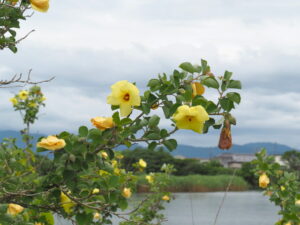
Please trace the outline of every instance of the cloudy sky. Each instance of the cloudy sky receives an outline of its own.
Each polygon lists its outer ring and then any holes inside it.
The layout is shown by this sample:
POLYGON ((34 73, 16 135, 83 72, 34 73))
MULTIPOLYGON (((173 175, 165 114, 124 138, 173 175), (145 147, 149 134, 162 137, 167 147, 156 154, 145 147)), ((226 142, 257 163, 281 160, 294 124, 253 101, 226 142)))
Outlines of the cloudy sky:
MULTIPOLYGON (((19 35, 22 36, 32 29, 37 30, 19 45, 19 53, 13 54, 7 50, 1 51, 0 70, 0 77, 5 78, 17 73, 25 73, 32 67, 34 80, 40 80, 55 76, 56 80, 42 86, 47 99, 47 108, 40 113, 40 119, 33 127, 33 131, 45 134, 57 133, 62 130, 75 131, 82 124, 90 126, 89 119, 95 116, 111 115, 110 108, 105 102, 110 90, 109 86, 119 80, 135 81, 142 90, 147 80, 162 72, 171 73, 181 62, 188 61, 198 63, 201 58, 208 60, 214 74, 221 75, 224 70, 232 71, 235 78, 243 82, 242 103, 234 113, 238 121, 238 125, 232 129, 234 143, 241 144, 252 142, 276 142, 299 148, 300 114, 300 78, 299 74, 300 68, 300 2, 293 0, 280 1, 276 0, 209 0, 113 0, 109 1, 97 0, 82 1, 76 0, 52 0, 49 12, 45 14, 37 13, 22 25, 19 35)), ((20 130, 22 127, 20 115, 12 110, 11 104, 8 100, 18 89, 1 89, 0 94, 2 99, 0 103, 1 111, 1 130, 20 130)), ((181 144, 191 144, 195 146, 216 146, 218 139, 218 132, 212 132, 207 135, 200 135, 187 131, 182 131, 175 135, 181 144)))

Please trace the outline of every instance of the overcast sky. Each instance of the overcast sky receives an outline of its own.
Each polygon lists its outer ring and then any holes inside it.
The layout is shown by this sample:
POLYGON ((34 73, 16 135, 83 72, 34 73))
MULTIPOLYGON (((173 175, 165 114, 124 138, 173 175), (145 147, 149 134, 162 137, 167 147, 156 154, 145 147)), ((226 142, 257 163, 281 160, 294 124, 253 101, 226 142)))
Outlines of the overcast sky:
MULTIPOLYGON (((209 0, 113 0, 109 1, 97 0, 80 1, 76 0, 52 0, 48 14, 36 13, 27 21, 23 23, 19 35, 22 36, 32 29, 37 30, 20 44, 18 54, 12 54, 9 50, 1 51, 0 70, 0 77, 4 78, 16 73, 26 73, 31 67, 33 80, 42 80, 56 75, 55 81, 42 86, 47 99, 47 108, 41 112, 40 119, 33 127, 33 131, 45 134, 57 133, 62 130, 75 131, 82 124, 90 126, 90 117, 111 115, 110 107, 106 103, 106 97, 110 91, 110 85, 119 80, 136 81, 139 88, 144 88, 147 80, 162 72, 171 73, 181 62, 188 61, 199 64, 201 58, 206 59, 215 74, 220 75, 226 70, 233 71, 235 79, 241 80, 243 85, 241 105, 233 112, 239 123, 232 131, 234 143, 241 144, 252 142, 276 142, 299 148, 300 118, 300 78, 299 74, 300 68, 300 2, 293 0, 209 0)), ((20 130, 22 126, 20 115, 14 112, 8 100, 18 89, 2 89, 0 106, 1 110, 1 130, 20 130)), ((218 132, 213 132, 207 135, 201 135, 186 131, 181 131, 176 136, 181 144, 191 144, 195 146, 216 146, 219 138, 218 132)))

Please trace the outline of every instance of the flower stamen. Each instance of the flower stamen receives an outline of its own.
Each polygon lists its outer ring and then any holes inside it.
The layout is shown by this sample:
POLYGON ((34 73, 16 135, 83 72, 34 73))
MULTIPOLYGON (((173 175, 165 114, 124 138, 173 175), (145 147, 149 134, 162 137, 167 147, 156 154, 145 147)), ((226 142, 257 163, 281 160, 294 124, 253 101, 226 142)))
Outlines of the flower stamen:
POLYGON ((129 101, 130 100, 130 96, 129 93, 126 93, 123 98, 125 101, 129 101))

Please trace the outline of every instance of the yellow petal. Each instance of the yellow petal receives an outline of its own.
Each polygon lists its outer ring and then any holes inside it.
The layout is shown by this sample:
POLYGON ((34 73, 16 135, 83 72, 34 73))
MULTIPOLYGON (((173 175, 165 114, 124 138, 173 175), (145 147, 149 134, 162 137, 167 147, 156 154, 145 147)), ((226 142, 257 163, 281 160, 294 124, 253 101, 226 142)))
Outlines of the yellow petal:
POLYGON ((49 8, 49 0, 30 0, 31 6, 34 10, 41 12, 47 12, 49 8))
POLYGON ((120 115, 121 117, 125 117, 129 115, 132 111, 132 109, 131 105, 130 105, 126 103, 125 104, 121 104, 120 107, 120 115))

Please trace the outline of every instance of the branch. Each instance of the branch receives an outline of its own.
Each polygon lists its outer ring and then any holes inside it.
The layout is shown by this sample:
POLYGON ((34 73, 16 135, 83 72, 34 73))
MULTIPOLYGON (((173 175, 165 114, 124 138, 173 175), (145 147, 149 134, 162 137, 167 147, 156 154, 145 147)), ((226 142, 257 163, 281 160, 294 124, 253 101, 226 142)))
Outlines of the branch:
POLYGON ((18 75, 17 74, 12 77, 11 79, 7 80, 0 80, 0 88, 6 88, 19 87, 23 87, 27 85, 28 84, 36 85, 37 84, 48 82, 52 81, 55 77, 51 77, 51 78, 47 80, 37 81, 31 81, 31 75, 32 69, 30 69, 27 75, 27 78, 23 79, 23 75, 22 73, 18 75))

